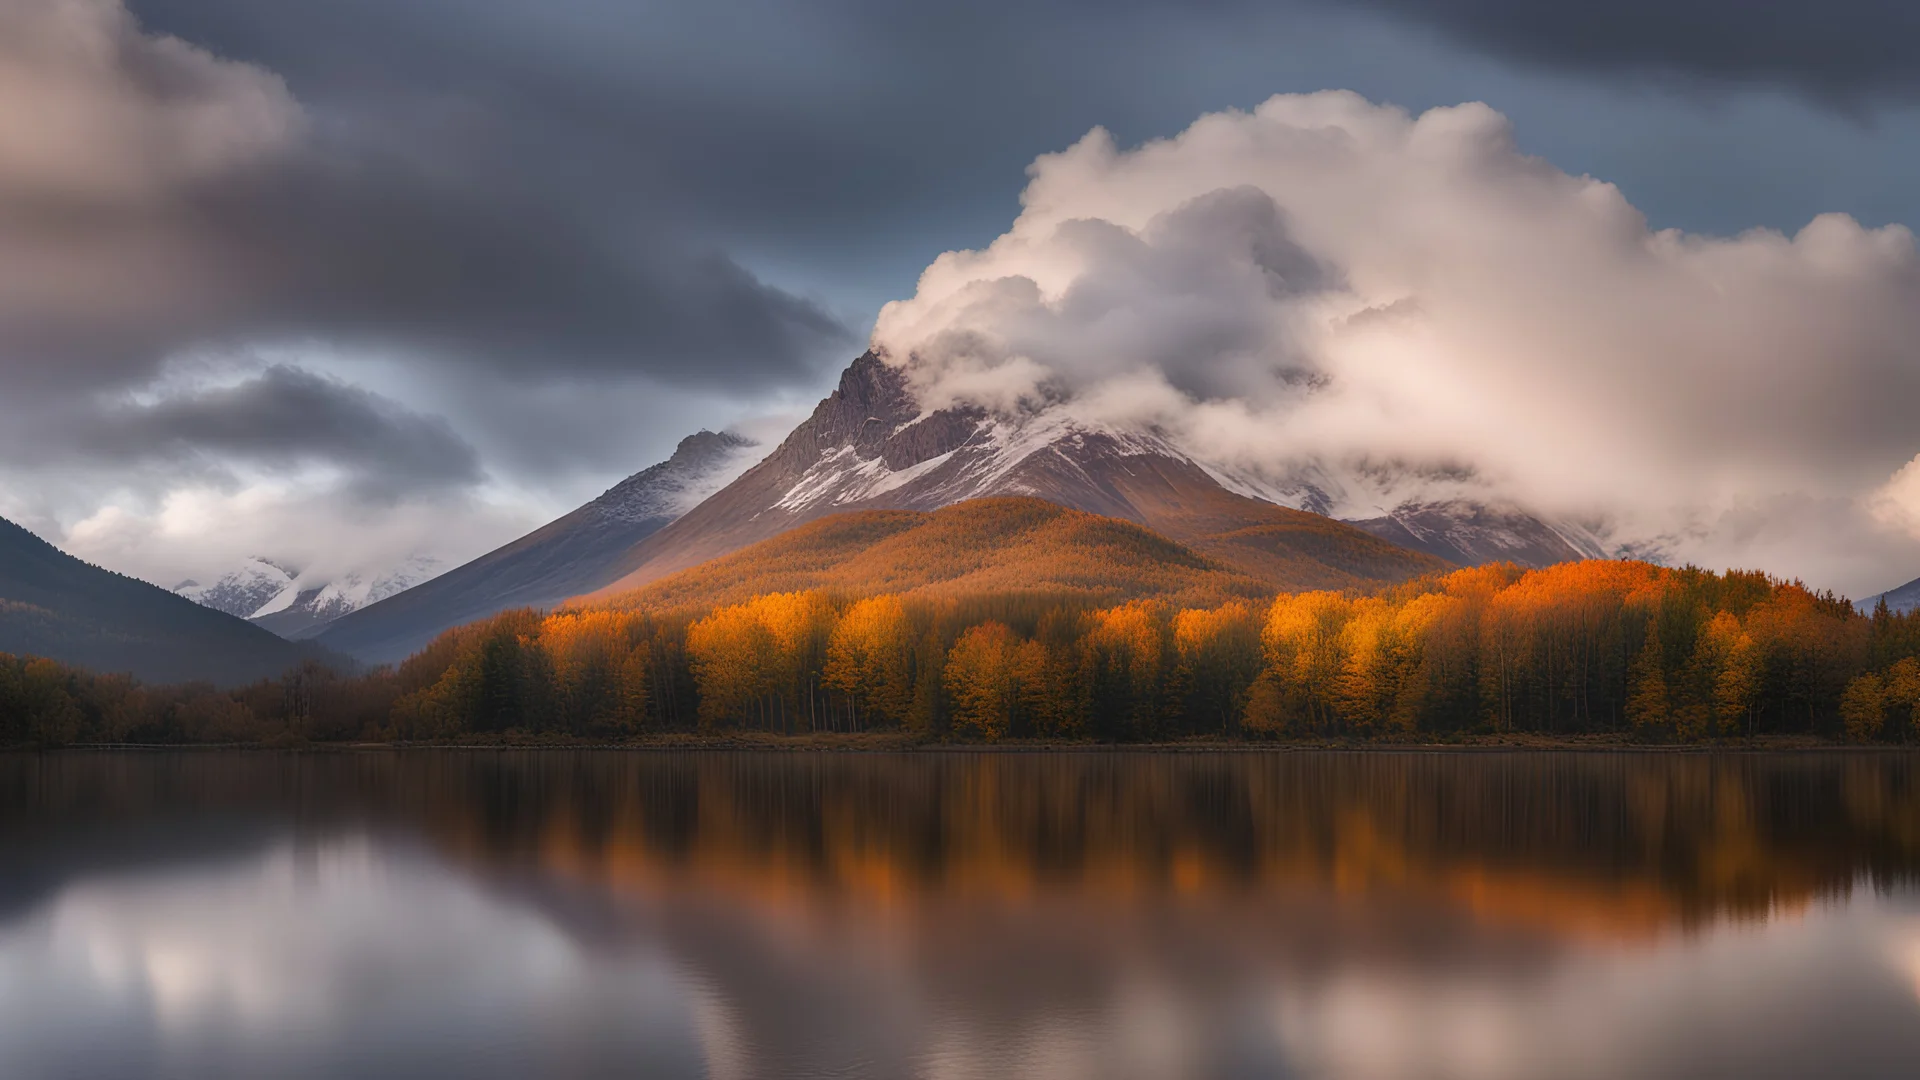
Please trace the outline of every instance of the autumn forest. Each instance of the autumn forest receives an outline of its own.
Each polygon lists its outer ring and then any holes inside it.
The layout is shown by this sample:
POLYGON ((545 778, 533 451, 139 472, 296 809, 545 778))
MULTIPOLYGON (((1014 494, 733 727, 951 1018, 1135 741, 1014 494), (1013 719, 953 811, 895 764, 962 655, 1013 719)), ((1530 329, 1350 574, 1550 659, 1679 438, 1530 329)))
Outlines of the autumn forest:
POLYGON ((1639 562, 1587 561, 1531 570, 1496 565, 1422 579, 1372 595, 1309 592, 1183 608, 1149 600, 1106 605, 1070 593, 851 597, 820 591, 778 592, 704 610, 519 610, 449 632, 403 664, 351 677, 314 663, 282 678, 230 691, 204 686, 149 687, 40 660, 0 658, 0 743, 454 741, 531 736, 612 743, 668 733, 896 733, 934 741, 1443 740, 1465 736, 1609 734, 1660 743, 1791 735, 1887 743, 1920 739, 1920 620, 1884 610, 1863 617, 1844 600, 1756 574, 1663 568, 1639 562))

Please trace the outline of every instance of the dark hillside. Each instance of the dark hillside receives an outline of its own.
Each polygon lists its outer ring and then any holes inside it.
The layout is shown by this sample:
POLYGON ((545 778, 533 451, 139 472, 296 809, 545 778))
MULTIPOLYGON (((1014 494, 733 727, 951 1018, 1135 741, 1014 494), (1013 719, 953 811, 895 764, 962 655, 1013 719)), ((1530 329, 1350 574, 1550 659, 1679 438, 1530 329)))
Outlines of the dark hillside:
POLYGON ((127 673, 147 682, 207 681, 233 685, 279 674, 320 653, 284 640, 241 619, 202 606, 159 587, 87 564, 66 554, 17 525, 0 518, 0 652, 45 657, 98 672, 127 673))

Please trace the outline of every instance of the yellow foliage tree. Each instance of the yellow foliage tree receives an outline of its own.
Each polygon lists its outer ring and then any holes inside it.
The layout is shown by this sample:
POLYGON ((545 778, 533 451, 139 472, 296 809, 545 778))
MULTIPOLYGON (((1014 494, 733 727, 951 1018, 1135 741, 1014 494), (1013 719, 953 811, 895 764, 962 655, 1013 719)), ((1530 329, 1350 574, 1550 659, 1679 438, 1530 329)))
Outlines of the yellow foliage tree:
POLYGON ((1757 698, 1762 670, 1760 652, 1734 613, 1723 611, 1715 613, 1702 630, 1697 650, 1706 660, 1706 670, 1711 683, 1711 710, 1718 730, 1723 734, 1735 733, 1748 723, 1757 698))
POLYGON ((833 629, 833 604, 816 592, 764 594, 747 602, 719 609, 689 627, 686 646, 700 696, 700 720, 706 727, 730 720, 747 720, 789 732, 819 725, 821 708, 817 675, 833 629))
POLYGON ((537 640, 548 659, 556 702, 563 724, 574 733, 630 734, 642 728, 646 714, 647 680, 645 642, 637 640, 644 631, 644 619, 634 613, 599 610, 556 612, 541 621, 537 640))
POLYGON ((686 651, 699 693, 699 719, 702 727, 714 727, 728 722, 749 721, 767 725, 769 701, 776 681, 775 665, 777 644, 773 634, 749 604, 726 606, 689 626, 686 651))
POLYGON ((868 598, 854 604, 840 619, 828 642, 823 680, 825 686, 841 693, 852 703, 858 726, 906 723, 913 705, 913 664, 916 638, 904 601, 892 595, 868 598))
POLYGON ((1153 729, 1159 703, 1157 699, 1165 656, 1158 607, 1148 602, 1135 602, 1089 613, 1081 645, 1088 669, 1094 723, 1106 726, 1108 735, 1136 735, 1153 729))
POLYGON ((1275 676, 1281 710, 1297 713, 1312 730, 1326 731, 1336 716, 1341 677, 1347 663, 1343 633, 1353 611, 1353 602, 1339 594, 1325 591, 1282 596, 1271 607, 1262 637, 1269 668, 1275 676))
POLYGON ((945 686, 952 701, 952 722, 955 732, 994 742, 1007 734, 1011 727, 1018 700, 1017 669, 1021 642, 1003 622, 989 622, 966 628, 949 652, 944 673, 945 686))
POLYGON ((1225 733, 1245 711, 1249 693, 1261 667, 1261 621, 1252 604, 1239 600, 1213 609, 1189 609, 1180 611, 1173 619, 1174 697, 1188 719, 1225 733))
POLYGON ((1249 689, 1248 698, 1241 720, 1244 730, 1263 735, 1278 735, 1288 733, 1293 730, 1299 715, 1288 708, 1285 692, 1278 674, 1270 668, 1259 675, 1249 689))
POLYGON ((1886 706, 1885 683, 1878 674, 1868 673, 1852 679, 1843 693, 1841 704, 1841 715, 1848 738, 1856 742, 1867 742, 1878 736, 1885 724, 1886 706))
POLYGON ((1025 723, 1035 734, 1051 736, 1069 736, 1083 733, 1085 712, 1078 697, 1076 673, 1070 655, 1064 655, 1041 640, 1028 640, 1020 644, 1013 659, 1017 720, 1025 723))
POLYGON ((1671 720, 1671 709, 1663 662, 1663 648, 1658 631, 1658 619, 1649 619, 1647 636, 1629 669, 1627 711, 1628 719, 1637 728, 1664 726, 1671 720))

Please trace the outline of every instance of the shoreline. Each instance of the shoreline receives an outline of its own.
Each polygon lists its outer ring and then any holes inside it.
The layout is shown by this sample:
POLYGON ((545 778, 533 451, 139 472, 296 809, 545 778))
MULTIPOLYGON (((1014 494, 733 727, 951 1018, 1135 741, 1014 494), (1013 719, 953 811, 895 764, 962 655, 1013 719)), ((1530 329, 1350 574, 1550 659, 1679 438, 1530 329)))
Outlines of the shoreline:
POLYGON ((1920 753, 1920 744, 1857 743, 1803 736, 1768 736, 1689 743, 1637 741, 1623 735, 1567 736, 1469 736, 1447 741, 1303 739, 1286 740, 1194 739, 1163 742, 1111 743, 1064 740, 1007 740, 991 743, 945 741, 897 732, 781 735, 744 733, 671 733, 620 741, 534 736, 422 742, 373 742, 112 743, 0 747, 4 754, 211 752, 308 754, 443 751, 736 752, 875 754, 880 753, 967 753, 990 754, 1123 753, 1181 754, 1398 753, 1734 754, 1761 753, 1920 753))

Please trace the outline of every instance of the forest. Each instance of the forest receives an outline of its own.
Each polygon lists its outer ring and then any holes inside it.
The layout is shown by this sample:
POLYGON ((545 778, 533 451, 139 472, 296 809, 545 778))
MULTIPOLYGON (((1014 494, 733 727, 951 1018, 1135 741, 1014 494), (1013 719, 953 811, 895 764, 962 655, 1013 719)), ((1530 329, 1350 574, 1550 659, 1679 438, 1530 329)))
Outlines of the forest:
POLYGON ((1844 599, 1752 572, 1717 573, 1623 561, 1586 561, 1533 570, 1501 565, 1454 571, 1368 594, 1316 591, 1188 608, 1148 599, 1110 605, 1069 593, 853 596, 823 591, 777 592, 704 609, 514 611, 451 631, 400 665, 349 675, 315 663, 242 689, 142 685, 126 677, 87 674, 45 660, 0 656, 0 744, 451 742, 527 737, 615 743, 668 734, 895 732, 936 742, 1249 740, 1426 742, 1468 736, 1613 734, 1656 743, 1805 735, 1860 743, 1920 741, 1920 618, 1880 609, 1862 616, 1844 599))

